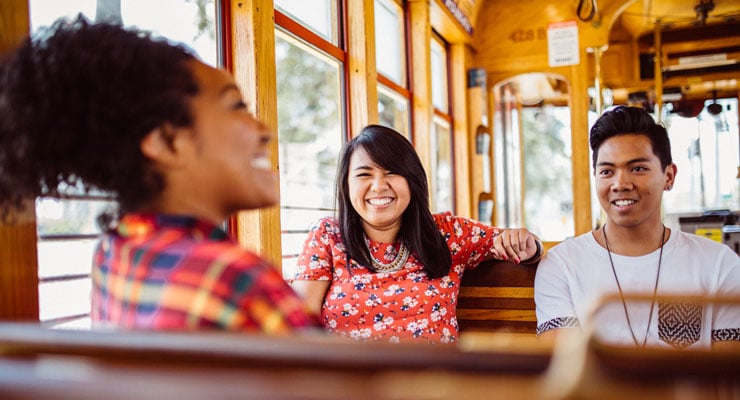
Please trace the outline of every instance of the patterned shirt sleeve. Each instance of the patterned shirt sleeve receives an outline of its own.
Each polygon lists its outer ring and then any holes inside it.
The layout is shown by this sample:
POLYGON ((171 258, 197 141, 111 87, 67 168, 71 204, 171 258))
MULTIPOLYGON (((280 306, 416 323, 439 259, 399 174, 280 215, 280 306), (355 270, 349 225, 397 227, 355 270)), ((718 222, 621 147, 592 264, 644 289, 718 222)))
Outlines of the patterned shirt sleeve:
POLYGON ((499 234, 499 229, 468 218, 455 216, 448 212, 440 214, 436 214, 435 217, 441 233, 447 242, 454 264, 461 262, 465 264, 465 268, 474 268, 482 261, 493 247, 494 237, 499 234))
POLYGON ((332 269, 334 261, 334 254, 333 249, 337 245, 339 232, 338 227, 332 218, 324 218, 311 228, 304 244, 296 265, 296 271, 293 280, 332 280, 332 269))

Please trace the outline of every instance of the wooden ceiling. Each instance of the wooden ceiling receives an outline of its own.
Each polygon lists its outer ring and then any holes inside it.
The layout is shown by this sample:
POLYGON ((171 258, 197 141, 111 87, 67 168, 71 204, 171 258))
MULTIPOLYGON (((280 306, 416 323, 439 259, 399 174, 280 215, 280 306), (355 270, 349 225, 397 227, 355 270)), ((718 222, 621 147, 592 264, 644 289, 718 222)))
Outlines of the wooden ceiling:
MULTIPOLYGON (((605 86, 615 89, 615 98, 619 95, 625 98, 632 92, 652 91, 655 85, 654 76, 643 76, 643 69, 654 72, 654 54, 660 54, 664 89, 680 88, 685 98, 712 98, 717 91, 719 96, 733 97, 738 95, 740 76, 740 0, 570 0, 566 1, 540 0, 515 1, 507 0, 459 0, 457 4, 473 9, 475 65, 487 69, 491 83, 522 73, 548 70, 546 31, 550 22, 574 20, 580 16, 577 7, 582 1, 587 10, 595 1, 601 19, 592 21, 579 18, 579 43, 581 47, 592 48, 608 45, 602 70, 605 86), (655 35, 660 31, 661 48, 656 52, 655 35)), ((587 67, 587 73, 593 71, 594 67, 587 67)))
POLYGON ((735 96, 738 90, 738 78, 740 78, 740 54, 740 0, 637 0, 625 8, 617 22, 623 32, 628 32, 631 37, 639 43, 640 53, 655 53, 655 31, 660 30, 662 55, 665 85, 680 86, 685 97, 709 98, 720 92, 720 96, 735 96), (679 64, 679 59, 709 57, 713 56, 725 57, 720 62, 729 64, 691 68, 679 64))
POLYGON ((621 14, 621 25, 635 38, 640 38, 647 35, 652 35, 656 25, 660 25, 661 29, 665 31, 693 29, 700 29, 710 27, 716 28, 736 24, 740 21, 740 0, 638 0, 627 7, 621 14))

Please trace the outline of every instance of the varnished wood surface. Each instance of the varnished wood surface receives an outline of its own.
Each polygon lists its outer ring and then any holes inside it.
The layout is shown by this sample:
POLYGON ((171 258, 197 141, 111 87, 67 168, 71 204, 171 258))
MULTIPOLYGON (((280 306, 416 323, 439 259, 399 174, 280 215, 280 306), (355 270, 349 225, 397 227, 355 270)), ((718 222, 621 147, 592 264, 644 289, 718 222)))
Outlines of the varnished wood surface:
MULTIPOLYGON (((0 219, 0 321, 4 320, 29 321, 38 320, 38 282, 35 213, 32 199, 26 205, 26 210, 22 212, 15 212, 9 216, 13 223, 4 223, 0 219)), ((0 4, 0 55, 14 48, 29 33, 29 24, 28 3, 24 0, 2 0, 0 4)))
POLYGON ((534 335, 536 327, 536 321, 534 297, 534 280, 537 264, 527 265, 501 261, 487 261, 480 264, 477 268, 465 272, 458 300, 457 317, 461 331, 479 331, 524 333, 534 335))
POLYGON ((551 359, 549 349, 531 337, 493 334, 464 334, 460 346, 366 343, 326 336, 275 338, 244 334, 205 333, 103 332, 48 331, 31 324, 0 324, 0 399, 206 399, 450 399, 611 399, 634 398, 665 399, 729 399, 740 390, 737 374, 740 358, 737 351, 685 351, 666 349, 635 349, 605 345, 581 336, 562 336, 569 340, 557 342, 551 359))
POLYGON ((485 340, 489 347, 469 341, 464 350, 453 345, 363 342, 326 335, 304 335, 293 337, 271 337, 238 333, 215 333, 65 331, 45 330, 34 324, 0 324, 0 399, 129 399, 152 399, 171 398, 180 400, 212 398, 271 399, 487 399, 493 390, 509 399, 530 399, 539 397, 540 385, 552 354, 546 349, 496 346, 495 340, 485 340))
POLYGON ((547 366, 550 357, 546 352, 528 353, 500 351, 495 354, 483 351, 461 351, 454 345, 407 343, 362 342, 321 333, 291 337, 276 337, 239 333, 207 332, 193 333, 177 332, 117 332, 53 330, 43 329, 34 324, 0 324, 0 356, 68 355, 97 357, 120 360, 143 360, 150 363, 231 367, 238 368, 247 365, 270 367, 290 366, 316 369, 329 368, 371 370, 434 368, 459 371, 478 372, 541 373, 547 366))
POLYGON ((99 399, 175 399, 180 400, 201 399, 254 399, 259 400, 282 399, 322 400, 445 399, 490 399, 495 397, 513 400, 528 400, 541 398, 541 377, 537 375, 525 376, 514 374, 464 374, 428 369, 415 371, 389 370, 368 373, 349 370, 320 370, 294 369, 288 366, 273 370, 246 367, 242 370, 213 368, 169 367, 108 363, 94 360, 64 357, 30 360, 0 360, 0 396, 4 399, 68 399, 72 400, 99 399))
MULTIPOLYGON (((270 164, 277 170, 278 160, 277 117, 277 100, 275 94, 277 90, 275 57, 274 11, 272 2, 250 2, 230 0, 232 58, 233 74, 248 106, 255 117, 275 133, 269 149, 270 164)), ((271 261, 276 266, 281 265, 280 213, 278 205, 257 210, 240 212, 237 216, 237 229, 239 242, 271 261)))

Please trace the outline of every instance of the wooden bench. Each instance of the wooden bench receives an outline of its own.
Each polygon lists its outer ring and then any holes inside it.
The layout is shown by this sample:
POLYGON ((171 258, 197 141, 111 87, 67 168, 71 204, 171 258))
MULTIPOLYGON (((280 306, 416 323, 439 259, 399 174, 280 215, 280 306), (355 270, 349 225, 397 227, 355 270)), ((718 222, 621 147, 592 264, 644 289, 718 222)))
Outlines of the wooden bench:
POLYGON ((492 260, 481 263, 477 268, 465 272, 458 300, 457 317, 461 332, 507 332, 519 334, 535 334, 536 326, 536 319, 534 297, 534 280, 537 264, 522 265, 504 261, 492 260))
POLYGON ((485 398, 493 391, 509 393, 507 398, 522 399, 537 397, 540 382, 549 364, 551 352, 535 350, 523 351, 504 348, 494 351, 461 350, 458 346, 407 343, 363 342, 323 334, 277 337, 239 333, 209 332, 125 332, 48 330, 34 324, 0 323, 0 399, 97 399, 150 399, 171 398, 179 400, 210 398, 271 399, 405 399, 424 398, 448 391, 446 398, 485 398))

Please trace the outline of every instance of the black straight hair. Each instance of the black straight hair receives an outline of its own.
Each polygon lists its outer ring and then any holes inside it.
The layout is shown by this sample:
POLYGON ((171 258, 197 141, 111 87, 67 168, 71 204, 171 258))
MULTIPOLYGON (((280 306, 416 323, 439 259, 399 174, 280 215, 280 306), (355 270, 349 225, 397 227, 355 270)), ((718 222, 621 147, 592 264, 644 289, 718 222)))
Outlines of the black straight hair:
POLYGON ((410 203, 402 215, 402 220, 398 238, 411 252, 418 261, 423 264, 426 274, 431 278, 438 278, 448 274, 452 263, 449 249, 434 220, 429 208, 429 195, 426 174, 419 158, 411 143, 401 134, 390 128, 378 125, 369 125, 357 136, 344 145, 338 167, 336 193, 339 227, 346 246, 347 255, 362 265, 372 269, 371 256, 365 242, 365 234, 362 228, 362 219, 353 207, 350 200, 348 183, 350 158, 358 148, 363 148, 378 167, 395 173, 405 178, 410 190, 410 203))
POLYGON ((594 124, 590 132, 590 145, 593 153, 592 158, 594 169, 597 162, 598 150, 605 141, 615 136, 628 134, 643 135, 648 137, 651 143, 653 152, 660 161, 663 169, 672 164, 670 141, 665 127, 655 122, 653 118, 646 110, 636 107, 619 106, 604 113, 594 124))

